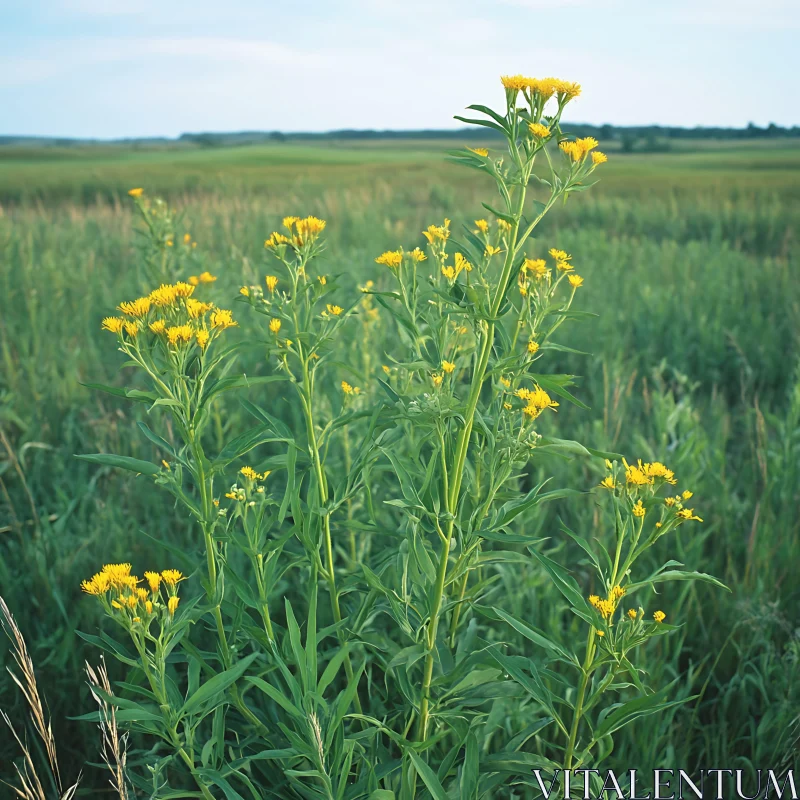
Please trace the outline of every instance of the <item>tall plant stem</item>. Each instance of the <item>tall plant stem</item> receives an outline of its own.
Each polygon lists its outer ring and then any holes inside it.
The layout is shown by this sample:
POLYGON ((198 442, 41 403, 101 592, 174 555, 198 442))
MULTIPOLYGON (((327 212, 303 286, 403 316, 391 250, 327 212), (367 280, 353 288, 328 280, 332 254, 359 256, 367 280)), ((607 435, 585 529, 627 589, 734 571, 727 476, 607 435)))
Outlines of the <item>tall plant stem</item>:
MULTIPOLYGON (((319 503, 321 507, 326 506, 329 498, 327 484, 319 451, 312 408, 312 390, 307 359, 304 359, 302 368, 303 372, 303 387, 301 398, 307 430, 309 449, 317 483, 319 503)), ((336 582, 329 513, 325 513, 323 520, 323 529, 325 557, 325 570, 328 586, 332 613, 335 623, 340 624, 343 618, 341 613, 336 582)), ((349 683, 353 681, 354 673, 349 653, 344 658, 345 672, 349 683)), ((358 692, 356 688, 354 703, 356 710, 361 714, 362 708, 358 692)), ((346 643, 340 625, 337 634, 342 646, 346 643)))
POLYGON ((594 657, 595 641, 595 629, 591 627, 587 637, 586 652, 577 694, 572 722, 564 758, 564 770, 571 769, 576 741, 583 710, 583 705, 590 675, 589 668, 594 657))

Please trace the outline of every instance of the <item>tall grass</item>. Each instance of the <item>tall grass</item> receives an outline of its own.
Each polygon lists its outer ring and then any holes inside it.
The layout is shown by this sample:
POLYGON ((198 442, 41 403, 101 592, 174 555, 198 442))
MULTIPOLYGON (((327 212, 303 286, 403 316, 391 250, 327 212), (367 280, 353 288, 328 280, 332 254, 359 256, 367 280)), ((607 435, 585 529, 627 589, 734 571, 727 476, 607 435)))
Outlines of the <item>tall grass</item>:
MULTIPOLYGON (((719 497, 700 532, 680 531, 681 559, 716 575, 734 589, 731 596, 694 586, 671 590, 663 602, 686 620, 685 635, 665 639, 649 657, 656 682, 683 675, 682 692, 700 695, 684 708, 644 721, 624 734, 613 755, 621 768, 734 764, 753 769, 792 761, 798 737, 798 582, 792 566, 800 554, 795 510, 800 496, 800 344, 796 186, 797 164, 775 154, 750 169, 726 155, 718 170, 684 161, 681 155, 659 156, 654 163, 627 162, 596 188, 596 195, 570 198, 570 212, 541 227, 540 241, 572 251, 590 287, 578 300, 599 318, 573 329, 571 344, 594 358, 563 354, 551 371, 581 374, 580 391, 591 413, 562 408, 553 425, 598 448, 653 455, 670 452, 670 463, 703 497, 719 497)), ((137 290, 130 208, 116 200, 118 191, 140 181, 112 164, 78 185, 73 173, 59 186, 45 187, 36 204, 7 206, 0 221, 0 575, 5 597, 26 635, 50 709, 62 761, 83 761, 98 749, 96 728, 66 720, 92 707, 82 670, 86 652, 74 630, 97 627, 94 605, 79 602, 79 579, 103 561, 161 559, 165 548, 191 548, 186 524, 169 503, 131 479, 73 460, 75 452, 120 452, 149 459, 153 452, 131 431, 145 412, 83 388, 81 382, 114 382, 120 359, 97 335, 101 312, 137 290)), ((233 168, 193 189, 190 169, 174 179, 173 195, 206 263, 230 294, 243 283, 263 281, 263 239, 288 209, 328 219, 329 273, 343 273, 352 287, 374 276, 374 256, 456 210, 468 219, 481 215, 476 184, 444 169, 422 178, 419 161, 261 166, 257 187, 233 168)), ((497 587, 515 612, 564 628, 572 623, 554 607, 552 591, 534 568, 513 566, 497 587)), ((581 555, 558 537, 558 518, 573 529, 592 527, 598 512, 589 500, 540 512, 528 524, 579 566, 581 555)), ((555 462, 550 470, 559 485, 588 486, 597 481, 586 465, 555 462)), ((278 393, 270 398, 275 414, 289 420, 293 409, 278 393)), ((0 694, 12 717, 16 694, 7 678, 0 694)), ((235 403, 226 407, 225 426, 235 427, 244 414, 235 403)), ((88 770, 83 785, 106 785, 107 777, 99 770, 88 770)), ((16 757, 12 741, 2 742, 2 760, 16 757)), ((241 367, 255 375, 261 368, 255 355, 241 367)), ((374 342, 376 360, 390 347, 374 342)))

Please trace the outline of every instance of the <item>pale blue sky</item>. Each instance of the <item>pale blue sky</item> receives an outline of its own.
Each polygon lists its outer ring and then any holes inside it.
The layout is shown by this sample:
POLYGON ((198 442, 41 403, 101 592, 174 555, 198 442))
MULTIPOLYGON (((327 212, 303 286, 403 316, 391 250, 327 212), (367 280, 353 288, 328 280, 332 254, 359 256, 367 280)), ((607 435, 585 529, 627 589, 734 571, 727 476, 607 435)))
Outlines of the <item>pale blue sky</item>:
POLYGON ((453 0, 0 0, 0 134, 100 137, 175 135, 188 131, 283 130, 319 131, 341 128, 445 128, 459 125, 451 117, 470 103, 503 104, 498 75, 519 72, 536 76, 553 75, 581 83, 585 89, 568 114, 573 121, 625 124, 732 125, 799 124, 797 75, 800 70, 800 0, 453 0))

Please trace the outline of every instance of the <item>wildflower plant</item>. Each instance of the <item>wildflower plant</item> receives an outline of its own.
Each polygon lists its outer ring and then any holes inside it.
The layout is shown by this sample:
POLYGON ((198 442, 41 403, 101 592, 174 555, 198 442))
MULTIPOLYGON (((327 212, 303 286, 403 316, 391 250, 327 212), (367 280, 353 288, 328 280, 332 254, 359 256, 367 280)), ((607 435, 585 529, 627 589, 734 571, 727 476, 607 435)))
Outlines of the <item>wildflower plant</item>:
POLYGON ((660 462, 636 463, 552 435, 555 416, 565 403, 587 409, 574 393, 575 376, 546 371, 554 355, 571 349, 554 338, 564 322, 587 318, 573 303, 591 284, 569 252, 534 240, 538 224, 561 201, 588 188, 605 158, 594 139, 572 139, 562 131, 562 115, 581 87, 563 80, 504 77, 505 108, 471 107, 481 118, 463 120, 502 135, 505 152, 476 147, 452 153, 453 161, 487 175, 498 193, 482 217, 459 227, 447 218, 424 229, 417 244, 376 255, 382 271, 345 302, 341 276, 325 274, 325 220, 290 216, 265 240, 265 279, 239 288, 236 315, 213 298, 215 278, 196 259, 194 276, 179 275, 188 263, 170 256, 175 240, 172 212, 137 189, 131 193, 145 223, 144 272, 158 274, 158 284, 101 321, 148 388, 95 387, 146 405, 158 430, 139 422, 140 431, 163 456, 161 465, 120 455, 94 454, 83 459, 141 474, 169 492, 198 535, 196 552, 183 553, 182 569, 134 574, 131 564, 108 564, 83 584, 124 638, 86 635, 131 671, 118 694, 94 689, 141 745, 128 762, 147 765, 126 779, 153 798, 275 797, 398 800, 499 797, 512 783, 525 797, 538 796, 533 771, 597 767, 611 750, 614 733, 635 719, 675 705, 666 686, 655 691, 635 654, 642 645, 679 627, 645 595, 666 581, 714 578, 683 570, 674 559, 644 576, 641 557, 679 526, 702 521, 687 504, 692 493, 671 494, 676 476, 660 462), (606 510, 609 534, 568 531, 542 540, 523 526, 546 503, 582 494, 575 488, 547 488, 547 456, 604 460, 606 471, 597 490, 606 510), (581 641, 571 642, 504 608, 498 581, 508 569, 532 569, 549 578, 576 619, 581 641), (240 344, 232 339, 244 313, 258 326, 247 346, 261 353, 268 374, 234 375, 240 344), (248 430, 209 434, 209 424, 234 390, 253 423, 248 430), (584 588, 554 557, 572 548, 588 559, 596 580, 584 588), (525 642, 531 652, 510 653, 508 639, 525 642), (381 329, 387 350, 374 347, 381 329))

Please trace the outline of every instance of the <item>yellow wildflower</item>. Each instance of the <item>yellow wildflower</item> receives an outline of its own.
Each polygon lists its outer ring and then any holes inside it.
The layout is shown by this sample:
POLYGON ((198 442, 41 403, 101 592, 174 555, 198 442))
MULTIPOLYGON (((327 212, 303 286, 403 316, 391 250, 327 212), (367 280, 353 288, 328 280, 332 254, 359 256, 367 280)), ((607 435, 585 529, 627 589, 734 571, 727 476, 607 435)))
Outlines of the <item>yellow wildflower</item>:
POLYGON ((292 241, 284 235, 274 231, 269 238, 265 242, 265 247, 270 248, 274 248, 288 244, 292 241))
POLYGON ((313 216, 309 216, 303 219, 296 220, 295 225, 295 229, 298 235, 302 239, 308 239, 313 240, 321 234, 326 225, 325 221, 313 216))
POLYGON ((576 274, 571 274, 568 276, 568 280, 573 289, 576 289, 583 285, 583 278, 576 274))
POLYGON ((126 333, 130 338, 134 338, 138 335, 139 329, 137 323, 125 321, 124 325, 124 329, 126 333))
POLYGON ((527 78, 521 75, 516 75, 512 76, 501 76, 501 81, 504 88, 514 91, 519 91, 528 87, 532 79, 527 78))
POLYGON ((136 187, 129 190, 128 195, 134 198, 138 198, 142 195, 144 190, 140 187, 136 187))
POLYGON ((538 351, 540 346, 535 340, 531 339, 527 345, 527 352, 532 355, 538 351))
POLYGON ((320 285, 325 286, 327 283, 327 278, 325 275, 321 275, 317 277, 320 284, 320 285))
POLYGON ((455 280, 456 276, 456 272, 454 266, 442 266, 441 271, 444 276, 449 280, 455 280))
POLYGON ((394 269, 400 267, 402 260, 402 250, 396 251, 387 251, 374 260, 376 263, 381 264, 394 269))
POLYGON ((500 380, 501 384, 506 388, 510 388, 511 384, 511 380, 505 377, 501 377, 500 380))
POLYGON ((488 157, 489 151, 485 148, 475 148, 467 147, 466 149, 482 157, 488 157))
POLYGON ((698 516, 694 515, 693 510, 687 508, 683 508, 678 511, 676 516, 681 519, 687 521, 692 520, 702 522, 703 520, 698 516))
POLYGON ((158 590, 162 579, 160 573, 156 572, 148 571, 144 571, 144 579, 148 582, 151 592, 156 593, 158 590))
POLYGON ((537 138, 543 139, 548 137, 550 134, 550 129, 546 126, 539 123, 530 123, 528 127, 531 134, 537 138))
POLYGON ((482 233, 487 234, 489 227, 488 221, 484 219, 474 220, 477 229, 482 233))
POLYGON ((599 486, 606 489, 610 490, 614 490, 616 487, 616 483, 613 477, 607 476, 600 482, 599 486))
POLYGON ((674 497, 666 497, 664 502, 667 507, 671 507, 675 505, 676 501, 674 497))
POLYGON ((102 573, 106 575, 111 585, 117 588, 122 588, 129 585, 128 579, 130 578, 131 563, 120 563, 118 564, 107 564, 103 566, 102 573))
POLYGON ((282 219, 282 223, 284 227, 291 231, 292 227, 295 223, 299 221, 299 218, 295 216, 288 216, 282 219))
POLYGON ((441 364, 441 368, 445 373, 450 374, 455 370, 455 364, 444 359, 441 364))
POLYGON ((347 382, 343 380, 341 383, 341 389, 345 395, 352 395, 354 392, 354 387, 347 382))
POLYGON ((117 334, 121 332, 125 323, 125 319, 114 317, 108 317, 103 319, 102 324, 102 329, 112 332, 117 334))
POLYGON ((179 604, 179 596, 171 596, 168 600, 167 605, 170 616, 174 616, 179 604))
POLYGON ((187 280, 187 281, 190 285, 195 286, 199 285, 200 280, 198 276, 192 275, 187 280))
POLYGON ((663 622, 666 618, 666 614, 662 611, 658 610, 658 611, 654 612, 653 617, 655 621, 659 624, 663 622))
POLYGON ((248 287, 244 286, 242 287, 241 287, 239 291, 242 296, 249 297, 250 295, 250 291, 248 287))
POLYGON ((342 314, 344 309, 341 306, 328 304, 327 303, 326 308, 329 313, 334 316, 338 316, 342 314))
POLYGON ((413 262, 419 262, 423 261, 427 259, 427 257, 423 251, 418 247, 408 253, 413 262))
POLYGON ((472 264, 464 257, 462 253, 456 252, 454 257, 455 271, 456 275, 463 271, 471 272, 473 268, 472 264))
POLYGON ((602 152, 598 151, 594 151, 591 155, 592 161, 594 165, 598 165, 607 162, 608 158, 607 155, 602 152))
POLYGON ((88 594, 98 596, 106 593, 111 585, 111 580, 108 574, 102 572, 96 574, 89 580, 85 580, 81 582, 81 589, 88 594))
POLYGON ((204 350, 207 346, 210 339, 210 335, 208 329, 198 329, 195 334, 195 338, 197 343, 200 348, 204 350))
POLYGON ((527 273, 529 271, 533 273, 538 277, 543 276, 547 272, 545 259, 530 259, 526 258, 523 262, 521 270, 522 271, 527 273))
POLYGON ((161 572, 162 579, 167 586, 172 587, 176 586, 178 582, 182 581, 186 577, 178 570, 172 569, 168 569, 161 572))
POLYGON ((164 333, 166 329, 166 322, 162 319, 157 320, 149 324, 149 328, 154 334, 159 335, 164 333))
POLYGON ((183 243, 187 245, 191 243, 191 234, 187 232, 186 234, 185 232, 183 239, 183 243))
POLYGON ((281 328, 281 320, 277 318, 272 318, 269 323, 269 328, 272 333, 277 335, 281 328))
POLYGON ((632 509, 632 512, 635 517, 641 518, 645 516, 646 510, 643 505, 641 499, 639 499, 632 509))
POLYGON ((443 377, 444 377, 442 373, 433 373, 431 377, 432 377, 432 381, 435 387, 440 387, 443 381, 443 377))
POLYGON ((186 324, 179 326, 174 326, 167 328, 166 333, 169 344, 174 346, 181 343, 189 343, 193 337, 194 331, 190 325, 186 324))
POLYGON ((492 257, 497 254, 501 252, 501 248, 490 245, 487 245, 485 252, 485 256, 492 257))
POLYGON ((190 298, 186 300, 186 309, 191 319, 197 319, 213 308, 213 304, 199 301, 195 299, 190 298))
POLYGON ((693 496, 693 492, 689 490, 685 490, 682 494, 682 499, 684 500, 688 500, 693 496))
POLYGON ((445 218, 443 226, 430 225, 426 230, 422 232, 431 245, 435 240, 444 241, 448 240, 450 233, 449 228, 450 220, 445 218))
POLYGON ((638 615, 637 611, 633 609, 629 609, 627 613, 628 617, 633 621, 636 620, 638 615))
POLYGON ((130 302, 126 301, 120 303, 118 307, 119 311, 128 316, 139 318, 144 317, 150 309, 152 302, 149 297, 143 297, 130 302))
POLYGON ((223 309, 215 309, 211 315, 210 322, 212 327, 222 330, 239 325, 233 319, 231 311, 223 309))

